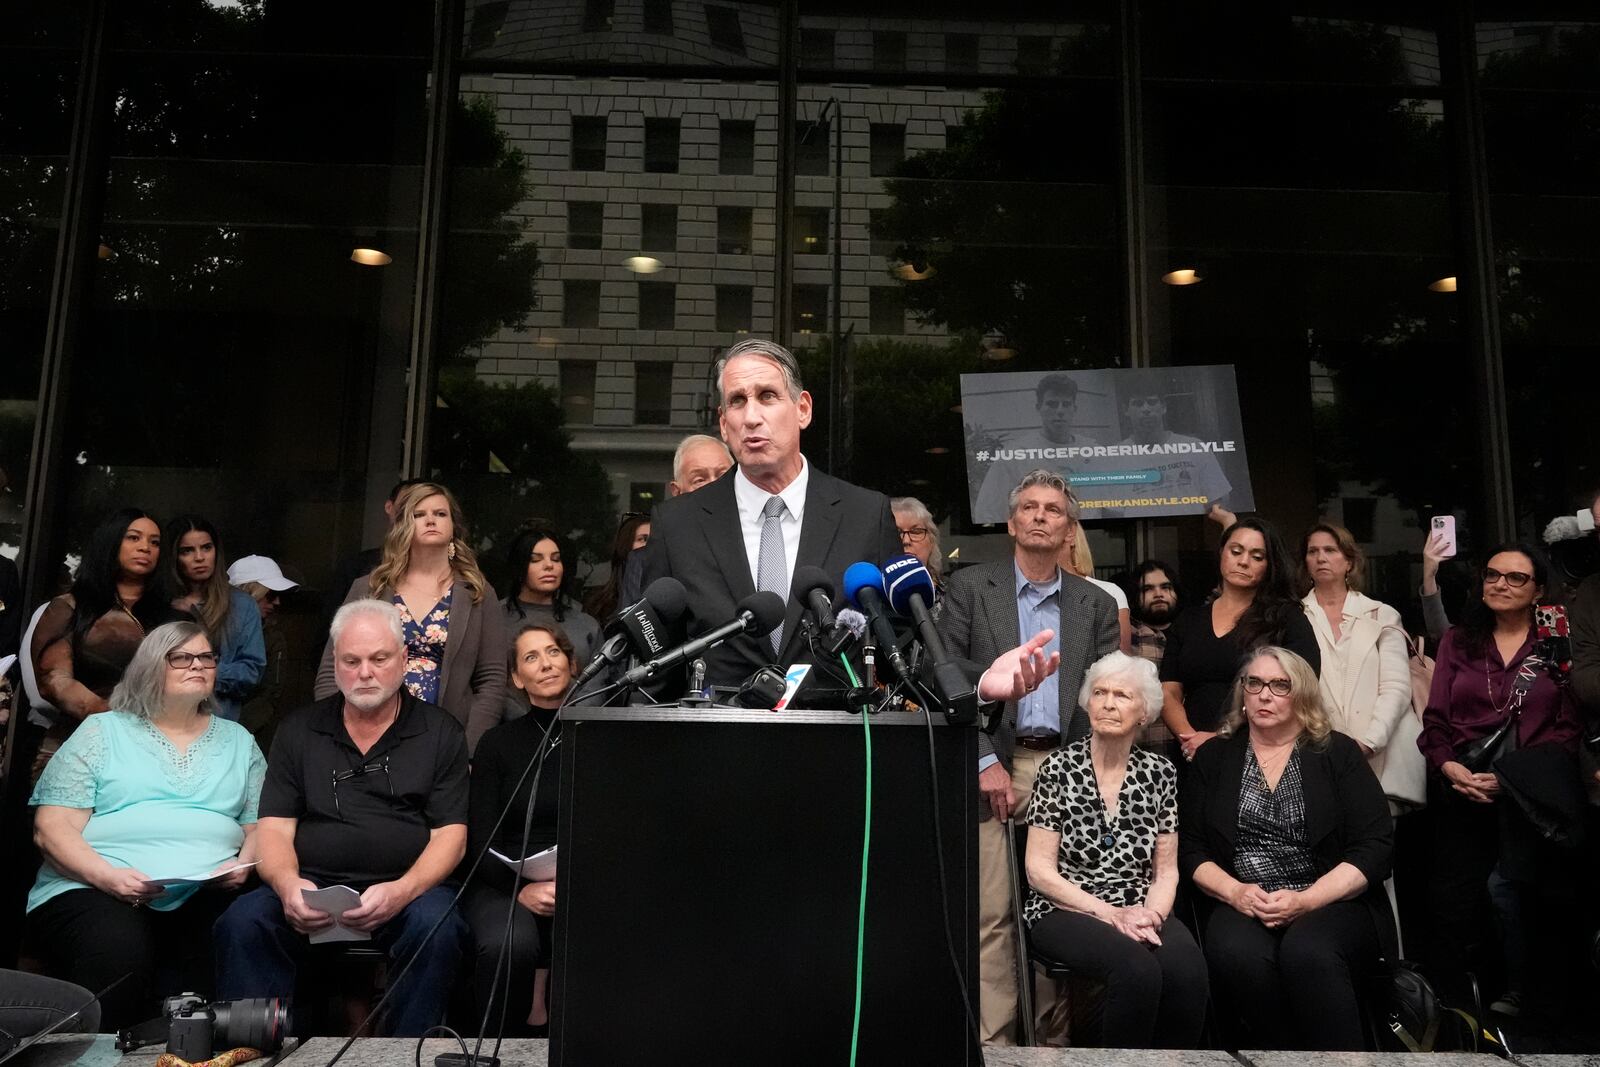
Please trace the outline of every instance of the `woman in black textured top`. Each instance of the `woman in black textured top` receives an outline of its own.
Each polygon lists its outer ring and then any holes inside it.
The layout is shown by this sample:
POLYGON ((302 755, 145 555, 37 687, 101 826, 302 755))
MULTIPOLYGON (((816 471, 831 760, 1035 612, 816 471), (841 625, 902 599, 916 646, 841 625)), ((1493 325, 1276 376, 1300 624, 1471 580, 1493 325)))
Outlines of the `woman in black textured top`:
POLYGON ((1224 534, 1219 551, 1220 592, 1210 603, 1183 611, 1168 629, 1160 673, 1164 693, 1163 720, 1180 743, 1184 757, 1192 760, 1199 747, 1214 737, 1227 712, 1225 702, 1245 655, 1260 644, 1285 647, 1308 662, 1314 675, 1320 671, 1320 652, 1316 637, 1293 586, 1295 572, 1280 537, 1262 521, 1249 517, 1235 522, 1224 534))
POLYGON ((1396 958, 1396 932, 1383 882, 1390 870, 1394 828, 1384 793, 1355 741, 1331 729, 1315 674, 1303 659, 1287 649, 1269 646, 1258 649, 1238 676, 1217 741, 1200 749, 1181 787, 1179 867, 1212 902, 1204 920, 1204 947, 1223 1026, 1242 1025, 1244 1033, 1224 1033, 1228 1047, 1359 1051, 1365 1045, 1357 991, 1382 957, 1396 958))
MULTIPOLYGON (((559 628, 530 623, 515 634, 509 666, 510 681, 528 702, 527 714, 489 730, 480 741, 472 763, 468 856, 476 856, 485 845, 513 860, 535 854, 555 844, 561 747, 549 748, 541 768, 522 777, 546 740, 559 737, 560 723, 557 710, 573 679, 573 644, 559 628), (538 779, 537 794, 529 811, 535 775, 538 779), (497 830, 494 822, 510 806, 497 830)), ((535 998, 535 973, 548 955, 557 881, 519 882, 510 866, 490 855, 480 864, 463 904, 476 941, 475 1000, 479 1020, 488 1006, 509 915, 513 918, 507 951, 510 966, 502 975, 489 1017, 490 1032, 496 1032, 509 989, 506 1035, 514 1037, 546 1022, 543 996, 535 998), (509 900, 513 886, 518 886, 515 906, 509 900)))

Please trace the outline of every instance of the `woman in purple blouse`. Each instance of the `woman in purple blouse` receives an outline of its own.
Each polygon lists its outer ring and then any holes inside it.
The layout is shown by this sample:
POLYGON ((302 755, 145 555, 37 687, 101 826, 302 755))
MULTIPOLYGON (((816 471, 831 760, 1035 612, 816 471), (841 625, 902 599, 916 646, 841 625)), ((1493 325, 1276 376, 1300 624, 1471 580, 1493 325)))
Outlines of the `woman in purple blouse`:
POLYGON ((1560 869, 1568 864, 1541 838, 1506 785, 1517 780, 1513 763, 1546 760, 1541 766, 1564 767, 1580 736, 1579 713, 1557 653, 1536 631, 1535 610, 1544 598, 1548 563, 1534 546, 1513 542, 1493 549, 1481 573, 1481 597, 1470 605, 1463 622, 1447 631, 1440 644, 1419 746, 1430 769, 1429 807, 1433 825, 1428 908, 1433 927, 1424 957, 1448 983, 1470 971, 1501 993, 1491 1010, 1514 1017, 1531 1004, 1529 959, 1537 958, 1543 917, 1573 913, 1550 897, 1565 880, 1560 869), (1514 739, 1503 746, 1491 743, 1503 724, 1514 739))

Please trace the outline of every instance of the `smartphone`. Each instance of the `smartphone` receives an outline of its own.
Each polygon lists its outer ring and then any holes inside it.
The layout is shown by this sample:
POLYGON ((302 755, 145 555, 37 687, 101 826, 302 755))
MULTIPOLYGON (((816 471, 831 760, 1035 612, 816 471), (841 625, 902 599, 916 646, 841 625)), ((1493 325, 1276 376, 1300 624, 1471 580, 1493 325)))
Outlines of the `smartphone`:
POLYGON ((1456 521, 1454 515, 1440 515, 1431 517, 1430 527, 1433 534, 1438 536, 1442 547, 1442 553, 1445 558, 1454 558, 1457 552, 1457 540, 1456 521))

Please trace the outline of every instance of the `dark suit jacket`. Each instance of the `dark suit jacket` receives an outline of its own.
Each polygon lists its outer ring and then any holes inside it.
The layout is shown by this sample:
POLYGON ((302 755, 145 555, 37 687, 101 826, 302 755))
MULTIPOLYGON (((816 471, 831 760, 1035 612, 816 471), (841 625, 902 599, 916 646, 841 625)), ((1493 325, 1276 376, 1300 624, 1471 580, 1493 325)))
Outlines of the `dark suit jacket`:
MULTIPOLYGON (((1009 558, 1003 562, 970 566, 953 574, 948 581, 938 615, 938 629, 951 655, 966 661, 975 681, 997 656, 1035 635, 1019 633, 1014 560, 1009 558)), ((1078 707, 1077 698, 1085 673, 1093 662, 1119 647, 1120 635, 1116 604, 1108 594, 1091 583, 1062 571, 1060 596, 1060 732, 1064 739, 1075 739, 1088 733, 1087 715, 1078 707)), ((1015 744, 1018 710, 1016 702, 1007 702, 995 735, 979 734, 979 756, 994 753, 1009 771, 1015 744)))
MULTIPOLYGON (((437 703, 465 728, 469 756, 483 734, 502 720, 504 693, 507 683, 507 643, 504 614, 492 588, 484 588, 483 601, 474 605, 469 589, 458 580, 452 584, 451 607, 437 703)), ((325 645, 314 688, 315 699, 322 700, 337 692, 331 636, 325 645)), ((352 582, 344 603, 371 597, 369 577, 363 576, 352 582)), ((395 591, 384 588, 381 599, 392 600, 395 591)))
MULTIPOLYGON (((666 575, 682 582, 688 591, 687 636, 691 640, 735 618, 735 604, 756 591, 738 515, 734 489, 734 469, 693 493, 666 500, 655 509, 647 551, 642 554, 644 587, 666 575)), ((844 571, 853 563, 865 560, 879 566, 900 551, 899 539, 886 496, 827 475, 811 466, 796 566, 817 565, 841 587, 844 571)), ((707 684, 737 687, 759 668, 774 662, 767 639, 738 635, 705 655, 707 684)), ((776 660, 781 666, 813 660, 798 625, 804 606, 790 597, 785 618, 784 643, 776 660)))
MULTIPOLYGON (((1360 898, 1371 913, 1385 958, 1394 960, 1398 952, 1395 924, 1383 882, 1390 874, 1395 830, 1385 794, 1355 741, 1335 731, 1323 750, 1303 744, 1299 754, 1306 811, 1306 836, 1318 878, 1345 861, 1363 872, 1369 885, 1360 898)), ((1210 860, 1232 876, 1237 843, 1238 804, 1248 745, 1248 729, 1241 729, 1230 737, 1213 739, 1200 748, 1180 785, 1180 872, 1189 880, 1200 865, 1210 860)))

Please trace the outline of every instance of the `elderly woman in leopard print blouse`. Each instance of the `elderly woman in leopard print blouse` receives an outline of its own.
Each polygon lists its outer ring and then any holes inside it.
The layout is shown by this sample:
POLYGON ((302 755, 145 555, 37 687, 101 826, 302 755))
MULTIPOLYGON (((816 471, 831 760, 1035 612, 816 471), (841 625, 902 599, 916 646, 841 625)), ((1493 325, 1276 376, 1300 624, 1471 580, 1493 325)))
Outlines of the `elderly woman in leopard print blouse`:
POLYGON ((1057 750, 1042 763, 1029 813, 1026 865, 1031 891, 1024 913, 1035 948, 1080 974, 1105 983, 1102 1043, 1105 1047, 1196 1048, 1204 1022, 1208 988, 1206 963, 1191 933, 1171 913, 1177 887, 1177 774, 1165 757, 1134 747, 1140 733, 1160 712, 1162 696, 1157 673, 1151 662, 1112 651, 1089 667, 1078 698, 1090 717, 1091 735, 1057 750))

